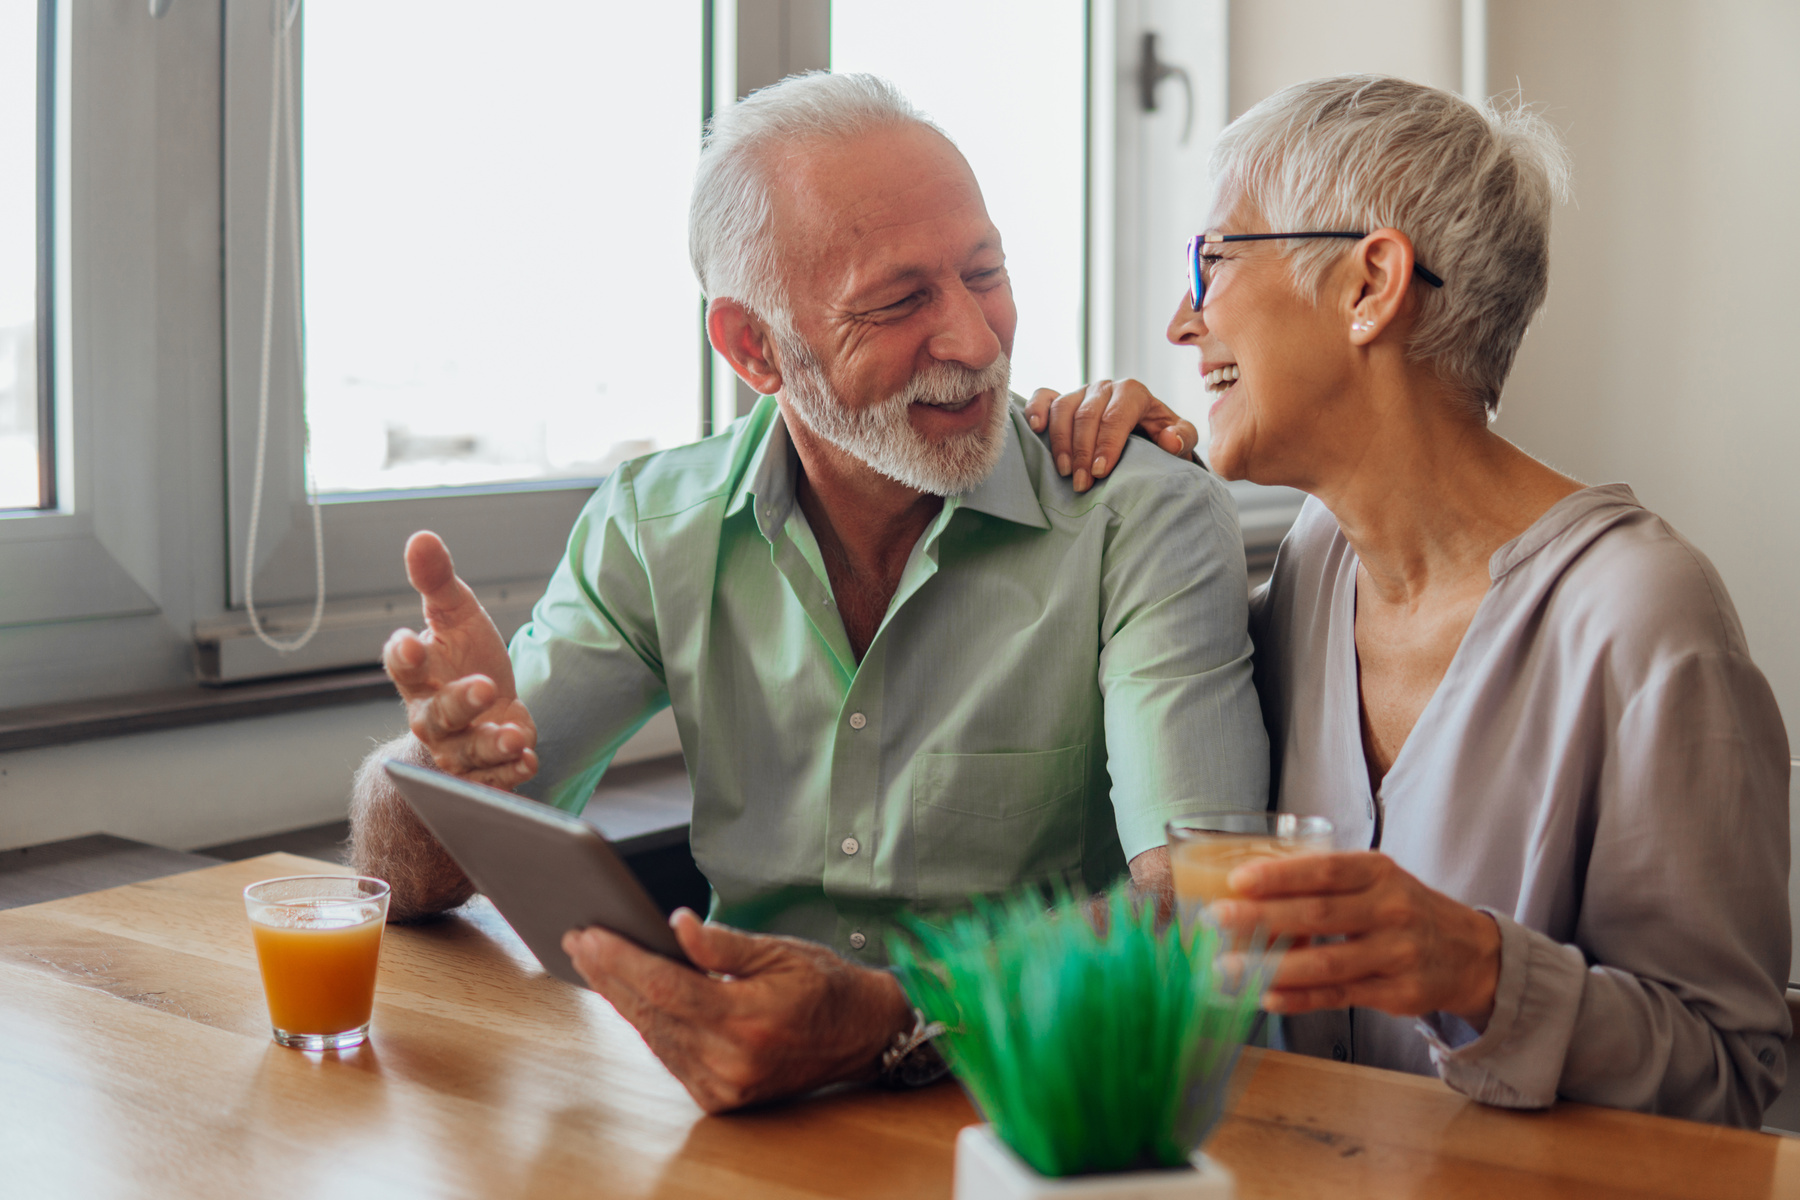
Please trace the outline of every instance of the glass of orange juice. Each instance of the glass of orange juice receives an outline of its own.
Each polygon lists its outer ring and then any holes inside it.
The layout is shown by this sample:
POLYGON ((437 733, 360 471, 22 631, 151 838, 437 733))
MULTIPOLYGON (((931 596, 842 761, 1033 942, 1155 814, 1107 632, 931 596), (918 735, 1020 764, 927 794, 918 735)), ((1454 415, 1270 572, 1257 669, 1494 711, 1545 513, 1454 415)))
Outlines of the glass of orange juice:
POLYGON ((244 894, 276 1043, 306 1050, 344 1049, 360 1045, 366 1038, 371 1016, 379 950, 389 902, 389 884, 373 877, 318 875, 273 879, 249 885, 244 894))
POLYGON ((1266 811, 1227 809, 1178 818, 1166 826, 1176 900, 1184 927, 1191 927, 1211 902, 1236 897, 1227 880, 1233 868, 1254 859, 1328 852, 1333 848, 1333 826, 1328 818, 1266 811))

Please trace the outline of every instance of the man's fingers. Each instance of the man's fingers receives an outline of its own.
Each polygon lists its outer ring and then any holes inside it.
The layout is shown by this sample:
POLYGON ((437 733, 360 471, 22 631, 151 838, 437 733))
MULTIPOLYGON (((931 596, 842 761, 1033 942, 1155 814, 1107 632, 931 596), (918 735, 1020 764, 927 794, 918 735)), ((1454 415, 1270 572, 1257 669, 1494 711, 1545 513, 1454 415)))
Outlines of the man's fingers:
POLYGON ((411 699, 419 690, 429 687, 429 650, 417 633, 410 629, 400 629, 393 632, 383 647, 382 660, 385 669, 404 697, 411 699))
POLYGON ((497 690, 493 682, 485 676, 473 675, 444 684, 419 706, 413 724, 415 734, 428 745, 463 734, 475 720, 493 705, 497 696, 497 690))
POLYGON ((670 924, 679 942, 691 961, 703 970, 724 976, 745 977, 754 974, 766 964, 769 954, 767 940, 721 925, 704 923, 691 909, 679 908, 671 915, 670 924))
POLYGON ((661 1018, 699 1024, 710 1021, 717 1007, 710 993, 720 985, 704 975, 640 947, 629 940, 598 926, 566 932, 561 944, 579 973, 642 1031, 654 1015, 661 1018))
POLYGON ((462 778, 504 790, 511 790, 534 777, 538 769, 538 760, 535 750, 527 749, 511 760, 491 767, 465 769, 459 772, 462 778))
POLYGON ((453 562, 446 546, 436 534, 429 531, 417 531, 409 538, 404 552, 409 582, 422 597, 427 622, 433 626, 458 623, 469 620, 475 614, 486 616, 473 592, 455 573, 453 562))
POLYGON ((1045 429, 1051 404, 1059 394, 1053 389, 1047 388, 1038 388, 1026 405, 1025 413, 1028 424, 1034 431, 1041 432, 1045 429))
POLYGON ((509 768, 518 763, 528 751, 534 752, 535 734, 531 731, 511 723, 479 722, 463 733, 429 740, 415 729, 415 735, 428 746, 439 766, 461 776, 472 777, 482 773, 497 773, 497 777, 507 779, 510 783, 495 786, 509 786, 535 774, 535 765, 523 777, 509 768))

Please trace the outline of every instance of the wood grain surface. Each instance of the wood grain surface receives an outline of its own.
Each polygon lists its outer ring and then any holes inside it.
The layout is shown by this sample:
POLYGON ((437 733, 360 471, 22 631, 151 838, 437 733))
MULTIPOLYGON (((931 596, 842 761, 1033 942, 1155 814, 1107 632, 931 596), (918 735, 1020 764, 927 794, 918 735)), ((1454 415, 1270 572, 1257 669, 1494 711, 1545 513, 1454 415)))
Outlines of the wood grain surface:
MULTIPOLYGON (((240 890, 260 878, 345 869, 288 855, 272 855, 0 913, 0 1195, 11 1197, 701 1197, 948 1197, 955 1133, 976 1116, 954 1084, 906 1094, 854 1089, 744 1114, 706 1118, 603 999, 549 978, 485 901, 435 923, 386 931, 370 1042, 344 1054, 306 1054, 272 1044, 240 890)), ((1240 1104, 1208 1149, 1237 1173, 1240 1197, 1800 1197, 1800 1142, 1572 1104, 1532 1115, 1482 1108, 1431 1080, 1275 1053, 1248 1055, 1240 1104)))

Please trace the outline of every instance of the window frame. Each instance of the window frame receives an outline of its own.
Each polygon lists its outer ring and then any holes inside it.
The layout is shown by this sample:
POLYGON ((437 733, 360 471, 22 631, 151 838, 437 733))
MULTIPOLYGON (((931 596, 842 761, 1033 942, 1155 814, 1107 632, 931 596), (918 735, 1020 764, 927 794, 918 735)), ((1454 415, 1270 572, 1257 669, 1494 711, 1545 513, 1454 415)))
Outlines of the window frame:
POLYGON ((185 618, 204 602, 205 569, 191 521, 192 502, 206 488, 206 464, 175 463, 166 450, 205 437, 208 364, 216 347, 216 257, 208 253, 204 231, 217 206, 208 165, 218 96, 205 83, 216 71, 218 42, 208 34, 207 6, 198 4, 172 15, 173 27, 154 30, 93 5, 47 5, 55 19, 51 128, 53 152, 48 238, 54 262, 39 280, 50 288, 46 405, 55 478, 54 507, 0 515, 0 662, 0 707, 6 708, 156 687, 185 677, 190 645, 185 618))

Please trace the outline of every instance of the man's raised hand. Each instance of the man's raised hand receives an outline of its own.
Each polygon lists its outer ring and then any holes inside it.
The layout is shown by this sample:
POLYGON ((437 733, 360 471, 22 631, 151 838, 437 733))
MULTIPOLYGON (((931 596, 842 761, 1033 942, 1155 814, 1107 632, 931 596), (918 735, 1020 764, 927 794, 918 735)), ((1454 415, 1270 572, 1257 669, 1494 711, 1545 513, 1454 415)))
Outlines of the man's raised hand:
POLYGON ((411 731, 441 770, 496 787, 511 788, 531 778, 537 771, 536 726, 517 694, 506 645, 491 619, 467 585, 456 576, 450 554, 436 534, 421 531, 409 538, 405 553, 409 581, 422 597, 426 631, 396 630, 383 649, 383 664, 406 704, 411 731))

